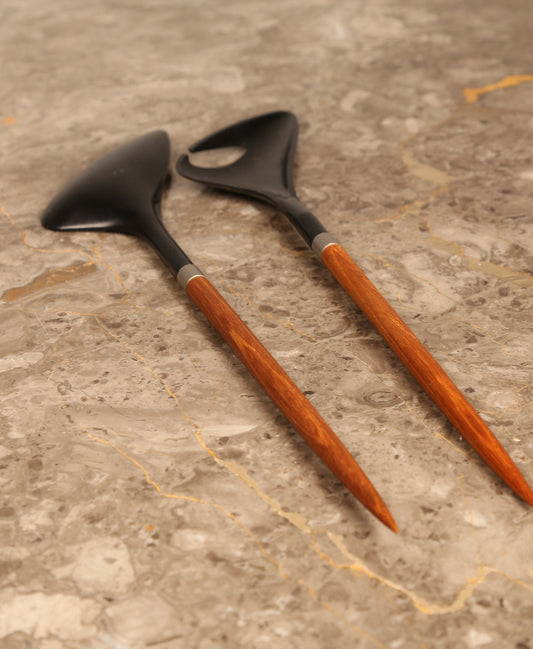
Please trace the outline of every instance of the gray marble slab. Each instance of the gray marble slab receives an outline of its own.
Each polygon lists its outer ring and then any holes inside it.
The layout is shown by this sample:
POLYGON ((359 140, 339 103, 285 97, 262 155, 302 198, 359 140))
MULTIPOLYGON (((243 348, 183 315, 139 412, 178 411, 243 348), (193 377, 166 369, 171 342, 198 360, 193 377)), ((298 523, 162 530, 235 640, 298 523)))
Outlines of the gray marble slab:
POLYGON ((396 536, 368 514, 305 445, 199 313, 153 253, 140 241, 122 235, 45 232, 38 221, 44 207, 70 177, 117 145, 157 127, 169 131, 174 159, 193 141, 230 122, 275 109, 293 110, 301 121, 295 175, 299 195, 336 236, 473 402, 529 481, 533 481, 532 385, 533 223, 533 88, 531 3, 527 1, 306 0, 105 2, 2 0, 0 27, 2 61, 0 116, 0 646, 4 649, 186 649, 251 648, 360 649, 533 649, 533 519, 531 511, 482 463, 433 405, 284 219, 270 207, 211 191, 177 177, 162 201, 166 226, 326 418, 379 489, 401 528, 396 536))

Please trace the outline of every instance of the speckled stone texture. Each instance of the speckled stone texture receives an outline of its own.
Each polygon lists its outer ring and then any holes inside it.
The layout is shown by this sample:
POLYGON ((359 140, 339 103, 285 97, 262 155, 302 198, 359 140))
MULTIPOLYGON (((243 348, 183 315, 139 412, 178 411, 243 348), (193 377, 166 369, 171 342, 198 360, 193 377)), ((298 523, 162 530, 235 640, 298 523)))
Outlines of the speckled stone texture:
POLYGON ((303 443, 177 285, 152 249, 125 235, 45 232, 38 221, 43 209, 70 177, 117 145, 157 127, 169 131, 175 160, 193 141, 233 121, 275 109, 294 110, 301 124, 294 179, 302 199, 338 238, 476 406, 526 476, 532 482, 533 122, 532 14, 530 1, 310 0, 104 2, 3 0, 0 15, 2 66, 0 114, 0 353, 0 645, 2 649, 384 649, 533 649, 533 515, 461 440, 282 216, 268 206, 215 192, 176 177, 162 201, 166 226, 318 408, 375 483, 401 528, 396 536, 367 513, 303 443))

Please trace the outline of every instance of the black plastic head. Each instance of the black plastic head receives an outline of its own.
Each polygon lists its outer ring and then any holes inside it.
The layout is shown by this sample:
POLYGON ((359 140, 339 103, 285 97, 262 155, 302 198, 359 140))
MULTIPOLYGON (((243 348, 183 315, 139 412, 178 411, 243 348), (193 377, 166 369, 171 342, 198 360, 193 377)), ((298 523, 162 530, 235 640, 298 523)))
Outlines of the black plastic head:
POLYGON ((225 128, 201 140, 190 147, 190 153, 231 146, 237 146, 245 149, 245 153, 236 161, 226 166, 210 168, 199 167, 191 163, 187 155, 181 155, 176 164, 177 171, 185 177, 217 188, 241 193, 265 200, 277 206, 279 202, 295 196, 292 169, 298 134, 298 123, 294 114, 286 111, 278 111, 245 120, 225 128))
POLYGON ((293 165, 298 133, 298 123, 294 114, 286 111, 278 111, 242 121, 219 131, 199 141, 190 148, 191 153, 230 146, 236 146, 245 149, 245 153, 236 161, 225 166, 210 168, 199 167, 191 163, 187 155, 181 155, 176 164, 177 171, 186 178, 217 188, 251 196, 268 202, 284 213, 310 246, 316 235, 326 231, 324 227, 315 216, 305 209, 298 199, 293 182, 293 165))
POLYGON ((181 267, 192 262, 167 232, 161 220, 160 209, 161 193, 169 173, 170 143, 166 131, 158 130, 140 137, 116 149, 90 166, 58 195, 47 208, 42 217, 42 226, 52 230, 100 230, 124 233, 143 237, 151 243, 173 272, 177 273, 181 267))
POLYGON ((159 130, 147 134, 119 147, 90 166, 66 187, 47 207, 42 217, 43 226, 52 230, 104 230, 146 236, 150 230, 155 215, 159 215, 159 207, 163 185, 169 169, 170 155, 170 144, 167 132, 159 130))

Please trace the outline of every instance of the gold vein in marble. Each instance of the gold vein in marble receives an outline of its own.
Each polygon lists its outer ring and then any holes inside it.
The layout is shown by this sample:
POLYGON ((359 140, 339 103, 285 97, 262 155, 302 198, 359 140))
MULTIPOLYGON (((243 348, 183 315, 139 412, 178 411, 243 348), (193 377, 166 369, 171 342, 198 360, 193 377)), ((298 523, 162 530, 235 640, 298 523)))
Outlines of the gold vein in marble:
POLYGON ((259 538, 255 535, 238 519, 237 515, 230 512, 221 505, 215 502, 191 496, 166 492, 151 478, 147 469, 137 460, 108 440, 103 439, 87 432, 84 428, 80 426, 83 432, 94 441, 98 443, 111 448, 137 467, 143 473, 146 483, 152 486, 163 498, 187 501, 198 504, 208 506, 220 512, 244 531, 254 542, 257 546, 262 556, 266 558, 276 569, 282 578, 288 579, 289 575, 283 571, 279 563, 264 548, 259 538))
MULTIPOLYGON (((487 566, 478 566, 476 574, 468 580, 455 597, 451 604, 445 605, 433 603, 421 597, 414 592, 395 582, 379 575, 367 567, 347 549, 342 538, 338 535, 327 533, 328 538, 351 562, 347 564, 338 564, 333 562, 334 567, 350 570, 351 572, 364 574, 368 578, 375 580, 390 589, 395 591, 408 598, 419 611, 427 615, 441 615, 456 612, 462 609, 477 587, 484 582, 488 575, 497 571, 487 566)), ((321 554, 329 562, 330 558, 317 547, 317 553, 321 554)))
POLYGON ((429 236, 422 236, 415 230, 415 235, 427 244, 434 249, 443 251, 450 255, 456 255, 464 260, 466 269, 500 279, 520 287, 528 287, 533 286, 533 277, 529 274, 525 272, 512 269, 492 262, 476 259, 465 254, 462 246, 457 242, 438 237, 433 234, 429 219, 418 216, 424 223, 427 229, 429 236))
POLYGON ((18 225, 13 217, 6 209, 4 205, 0 205, 0 213, 6 217, 14 228, 20 232, 23 245, 33 251, 45 253, 56 253, 60 254, 69 253, 76 253, 83 257, 89 258, 89 261, 93 261, 91 255, 80 249, 60 249, 40 248, 33 246, 27 242, 27 234, 25 230, 18 225))
POLYGON ((415 592, 406 588, 400 584, 384 577, 371 570, 357 557, 348 550, 341 536, 330 532, 325 532, 328 538, 349 561, 346 565, 334 561, 329 555, 319 548, 316 538, 312 540, 313 546, 318 555, 325 560, 333 567, 363 575, 407 597, 418 610, 426 615, 443 615, 461 611, 478 586, 482 584, 490 574, 498 575, 519 586, 533 592, 533 586, 509 576, 501 571, 483 563, 481 559, 481 552, 478 534, 473 522, 473 516, 468 499, 462 486, 463 477, 458 475, 458 482, 460 486, 474 539, 474 543, 476 548, 477 564, 476 574, 468 579, 464 586, 460 589, 450 604, 438 604, 420 596, 415 592))
MULTIPOLYGON (((291 518, 284 516, 287 520, 309 536, 313 548, 319 558, 327 562, 332 568, 349 571, 355 574, 360 574, 408 598, 419 611, 426 615, 443 615, 460 611, 477 588, 492 574, 500 575, 519 586, 533 592, 533 587, 520 580, 513 579, 502 572, 478 561, 478 566, 475 575, 469 578, 450 604, 438 604, 421 597, 415 592, 373 571, 348 550, 341 536, 330 532, 312 532, 306 523, 302 528, 303 517, 296 523, 291 518), (316 538, 318 534, 324 534, 350 562, 343 564, 337 562, 319 547, 316 538)), ((344 619, 334 608, 321 600, 316 592, 301 578, 296 579, 283 570, 277 560, 265 550, 259 538, 255 535, 233 514, 217 503, 196 497, 164 492, 162 487, 151 478, 147 469, 137 460, 108 440, 102 439, 88 432, 78 424, 83 432, 96 442, 111 448, 137 467, 143 474, 147 483, 153 487, 163 498, 182 500, 212 507, 218 510, 251 538, 259 549, 261 555, 271 563, 282 578, 300 585, 327 610, 344 619)), ((351 628, 380 648, 385 646, 375 638, 361 629, 350 624, 351 628)), ((264 499, 268 504, 270 500, 264 499)))
MULTIPOLYGON (((397 208, 395 216, 382 219, 378 222, 402 219, 409 215, 421 218, 421 210, 443 192, 450 190, 449 184, 453 183, 453 177, 438 169, 420 162, 407 147, 408 142, 415 140, 423 134, 434 130, 446 122, 453 121, 454 114, 443 120, 440 120, 421 132, 415 134, 405 140, 399 142, 400 157, 409 173, 416 177, 440 185, 437 189, 432 191, 429 198, 417 200, 397 208)), ((529 274, 490 262, 476 259, 466 255, 458 243, 434 236, 429 228, 431 236, 424 238, 424 242, 435 249, 442 250, 450 254, 456 254, 464 260, 466 269, 477 272, 521 286, 533 287, 533 277, 529 274)), ((466 88, 463 92, 467 103, 474 103, 483 94, 533 81, 533 75, 511 75, 493 84, 488 85, 482 88, 466 88)), ((421 238, 417 231, 416 235, 421 238)))
POLYGON ((396 208, 396 213, 390 217, 385 217, 377 220, 378 223, 385 222, 391 222, 403 219, 408 215, 412 215, 416 216, 420 215, 421 210, 439 197, 442 193, 451 191, 448 186, 434 188, 426 199, 418 199, 402 205, 396 208))
POLYGON ((53 268, 46 271, 27 284, 22 286, 16 287, 6 290, 2 296, 3 302, 12 302, 29 295, 49 288, 58 284, 63 284, 79 278, 87 276, 97 271, 94 262, 90 261, 85 263, 79 263, 60 268, 53 268))
MULTIPOLYGON (((312 546, 319 557, 333 567, 340 569, 348 569, 352 572, 363 574, 368 578, 404 595, 408 596, 415 606, 427 614, 431 606, 415 593, 371 570, 347 550, 341 537, 328 532, 311 530, 305 518, 299 514, 285 511, 279 503, 262 492, 258 485, 248 474, 245 469, 233 461, 226 461, 219 458, 214 451, 205 444, 201 435, 201 429, 197 428, 196 437, 200 444, 213 458, 218 464, 222 465, 249 487, 278 515, 309 536, 312 546), (325 534, 351 562, 349 565, 338 564, 328 555, 319 549, 315 538, 320 534, 325 534)), ((334 610, 331 606, 319 599, 318 594, 301 579, 295 580, 282 570, 280 564, 268 553, 264 549, 259 539, 232 514, 219 505, 199 498, 166 493, 150 476, 148 470, 139 462, 110 441, 101 439, 87 432, 82 426, 78 424, 81 430, 95 441, 112 448, 142 471, 145 477, 146 482, 155 488, 159 494, 166 498, 180 499, 201 504, 213 506, 234 522, 253 539, 263 556, 274 566, 281 577, 299 584, 328 611, 333 612, 338 618, 343 619, 342 615, 334 610)), ((348 623, 351 628, 380 648, 387 649, 384 645, 375 638, 361 629, 348 623)), ((446 608, 441 606, 431 605, 436 612, 446 608)), ((213 405, 217 397, 219 389, 213 398, 209 408, 213 405)), ((471 579, 461 592, 467 592, 471 579)), ((460 594, 455 601, 462 601, 460 594)), ((472 584, 472 590, 478 584, 472 584)))
MULTIPOLYGON (((465 268, 476 272, 480 272, 508 282, 521 287, 533 286, 533 278, 530 274, 512 269, 495 263, 476 259, 465 254, 461 245, 457 242, 434 235, 429 219, 421 216, 421 210, 432 202, 444 192, 450 191, 449 187, 445 186, 434 190, 427 199, 420 199, 399 207, 394 216, 380 219, 376 222, 388 222, 400 220, 412 216, 423 222, 429 236, 424 236, 420 234, 418 229, 413 228, 414 235, 431 248, 443 251, 451 255, 456 255, 465 261, 465 268)), ((429 282, 422 280, 436 290, 439 290, 429 282)), ((453 301, 452 298, 443 294, 447 298, 453 301)))
MULTIPOLYGON (((158 494, 164 498, 187 501, 195 504, 208 506, 220 512, 230 521, 238 526, 256 545, 261 555, 271 564, 282 579, 299 585, 326 610, 334 615, 359 635, 367 640, 379 649, 387 649, 389 648, 372 635, 359 627, 348 622, 342 614, 326 602, 322 601, 317 592, 302 579, 293 577, 282 569, 281 565, 263 546, 260 539, 245 525, 238 519, 237 515, 230 512, 221 505, 215 502, 191 496, 166 492, 159 484, 152 479, 147 469, 137 460, 108 440, 100 438, 90 433, 78 424, 83 433, 95 442, 111 448, 136 467, 143 473, 146 482, 156 490, 158 494)), ((293 520, 287 519, 293 524, 293 520)))
POLYGON ((524 74, 522 75, 510 75, 505 77, 499 81, 479 88, 465 88, 463 91, 464 98, 467 103, 476 103, 482 95, 499 90, 517 86, 524 83, 533 82, 533 75, 529 74, 524 74))
POLYGON ((303 516, 296 512, 291 512, 286 510, 275 500, 263 492, 256 481, 252 479, 244 467, 233 460, 225 460, 221 458, 209 447, 205 443, 202 436, 201 429, 198 429, 195 434, 196 439, 201 447, 208 452, 217 464, 225 468, 238 478, 242 482, 251 489, 274 511, 282 518, 284 518, 297 528, 306 533, 310 533, 311 529, 303 516))
POLYGON ((131 294, 131 291, 128 289, 117 270, 112 266, 103 260, 100 252, 97 246, 94 246, 93 251, 94 257, 96 261, 97 261, 106 268, 111 271, 115 278, 125 294, 131 294))
MULTIPOLYGON (((284 510, 281 505, 272 499, 261 491, 258 484, 250 477, 245 469, 236 462, 224 460, 218 457, 216 453, 209 447, 205 443, 202 436, 202 426, 198 426, 189 413, 184 410, 176 394, 172 391, 170 387, 150 366, 144 357, 123 341, 103 324, 100 318, 95 314, 85 314, 92 315, 104 331, 112 338, 120 344, 130 353, 140 360, 147 369, 163 386, 168 394, 173 398, 180 412, 185 418, 196 430, 195 437, 200 446, 220 465, 228 470, 250 488, 279 515, 284 518, 303 531, 311 531, 305 520, 300 514, 284 510)), ((221 389, 219 387, 207 409, 206 418, 214 404, 221 389)))
POLYGON ((121 339, 108 328, 107 328, 98 315, 91 314, 104 332, 117 342, 125 349, 134 356, 145 366, 148 371, 164 388, 167 393, 175 402, 178 409, 184 418, 192 425, 196 428, 198 427, 191 417, 181 405, 180 401, 177 395, 173 392, 171 388, 162 377, 158 375, 156 371, 152 369, 144 357, 121 339))
POLYGON ((412 175, 423 180, 425 180, 440 186, 445 186, 452 182, 453 178, 447 173, 429 165, 422 163, 415 158, 413 153, 406 147, 404 142, 400 142, 400 157, 408 172, 412 175))

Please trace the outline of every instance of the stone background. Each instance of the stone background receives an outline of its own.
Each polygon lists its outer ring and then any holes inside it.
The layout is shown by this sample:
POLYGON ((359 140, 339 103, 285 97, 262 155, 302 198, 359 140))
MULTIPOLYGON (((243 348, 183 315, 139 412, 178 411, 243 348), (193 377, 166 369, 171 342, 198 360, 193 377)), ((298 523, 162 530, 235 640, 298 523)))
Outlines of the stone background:
POLYGON ((533 514, 475 455, 440 414, 281 215, 265 205, 211 191, 176 177, 163 200, 163 216, 168 228, 310 398, 373 480, 401 527, 397 536, 371 517, 321 464, 223 344, 147 245, 123 235, 48 232, 40 227, 41 211, 69 178, 118 144, 158 127, 169 131, 174 159, 198 138, 233 121, 276 109, 294 110, 301 124, 294 179, 302 200, 339 239, 477 407, 525 475, 532 482, 533 124, 532 12, 529 0, 460 2, 456 0, 286 0, 54 2, 3 0, 0 10, 1 83, 0 88, 0 296, 0 646, 4 649, 167 649, 265 648, 533 649, 533 514))

